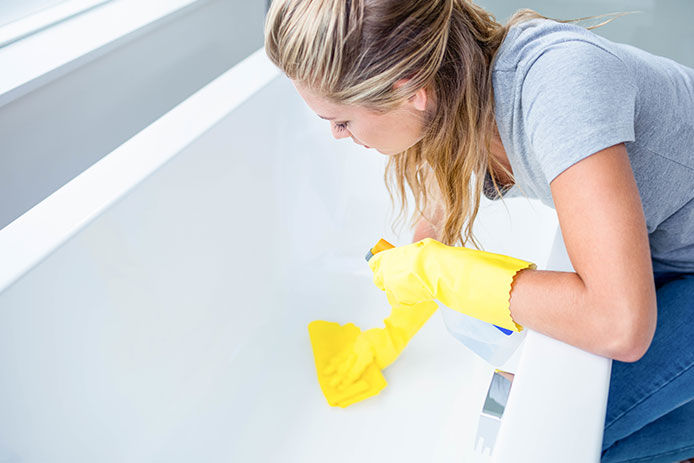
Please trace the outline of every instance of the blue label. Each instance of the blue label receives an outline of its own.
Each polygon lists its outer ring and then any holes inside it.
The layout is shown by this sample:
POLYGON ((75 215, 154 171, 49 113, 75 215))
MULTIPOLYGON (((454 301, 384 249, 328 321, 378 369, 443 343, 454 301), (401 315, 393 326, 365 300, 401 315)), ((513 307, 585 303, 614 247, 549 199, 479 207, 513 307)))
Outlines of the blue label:
POLYGON ((495 327, 507 336, 512 334, 513 332, 514 331, 510 330, 497 326, 498 325, 492 325, 495 327))

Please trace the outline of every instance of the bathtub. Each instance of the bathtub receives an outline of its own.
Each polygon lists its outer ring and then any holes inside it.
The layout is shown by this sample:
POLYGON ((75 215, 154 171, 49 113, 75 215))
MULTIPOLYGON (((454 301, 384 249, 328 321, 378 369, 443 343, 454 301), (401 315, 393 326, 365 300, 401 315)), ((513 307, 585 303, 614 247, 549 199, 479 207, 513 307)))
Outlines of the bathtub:
MULTIPOLYGON (((391 229, 392 211, 382 178, 385 159, 372 150, 329 138, 328 127, 308 109, 260 50, 225 73, 0 231, 0 462, 319 462, 326 461, 479 462, 598 461, 610 362, 532 331, 504 368, 516 374, 492 456, 475 449, 478 420, 493 369, 450 335, 437 312, 385 374, 389 384, 379 395, 344 409, 328 407, 317 384, 307 329, 310 320, 353 322, 364 328, 379 326, 389 310, 384 294, 374 286, 363 255, 380 237, 405 245, 411 233, 391 229)), ((570 270, 554 213, 532 201, 516 199, 500 204, 485 202, 475 229, 486 249, 532 260, 542 268, 570 270)))

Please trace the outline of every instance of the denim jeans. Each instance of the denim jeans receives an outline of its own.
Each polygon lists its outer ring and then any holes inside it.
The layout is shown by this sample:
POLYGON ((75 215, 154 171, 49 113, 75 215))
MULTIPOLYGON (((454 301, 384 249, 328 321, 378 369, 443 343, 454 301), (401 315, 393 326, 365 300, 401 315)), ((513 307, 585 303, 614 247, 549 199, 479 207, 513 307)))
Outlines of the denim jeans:
POLYGON ((658 313, 656 330, 652 343, 644 356, 635 363, 613 361, 604 429, 602 463, 641 462, 656 462, 671 463, 694 457, 694 335, 694 274, 661 273, 655 275, 658 313))

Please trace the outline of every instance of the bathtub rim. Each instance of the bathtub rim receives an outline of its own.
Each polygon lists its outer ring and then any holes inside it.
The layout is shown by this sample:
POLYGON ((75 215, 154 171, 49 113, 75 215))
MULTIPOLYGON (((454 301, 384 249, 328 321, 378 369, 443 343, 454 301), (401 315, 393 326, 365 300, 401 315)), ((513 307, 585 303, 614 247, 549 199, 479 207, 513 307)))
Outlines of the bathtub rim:
POLYGON ((5 227, 0 230, 0 255, 4 259, 0 268, 0 294, 125 195, 244 102, 280 75, 280 71, 271 63, 262 47, 205 86, 55 191, 5 227), (225 94, 229 98, 219 98, 225 94))

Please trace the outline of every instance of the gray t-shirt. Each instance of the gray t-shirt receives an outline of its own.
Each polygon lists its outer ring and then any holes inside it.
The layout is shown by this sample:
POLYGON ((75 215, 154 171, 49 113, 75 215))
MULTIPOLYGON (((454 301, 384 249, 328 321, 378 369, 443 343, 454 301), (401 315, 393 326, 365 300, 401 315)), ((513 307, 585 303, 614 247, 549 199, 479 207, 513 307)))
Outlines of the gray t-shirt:
MULTIPOLYGON (((534 19, 512 27, 499 49, 493 71, 497 126, 517 183, 504 193, 504 197, 525 196, 538 199, 554 208, 549 183, 563 171, 582 159, 612 145, 625 142, 644 210, 655 271, 694 271, 694 70, 669 59, 654 55, 632 46, 607 40, 580 26, 541 19, 534 19)), ((493 196, 486 187, 485 196, 493 196)))

